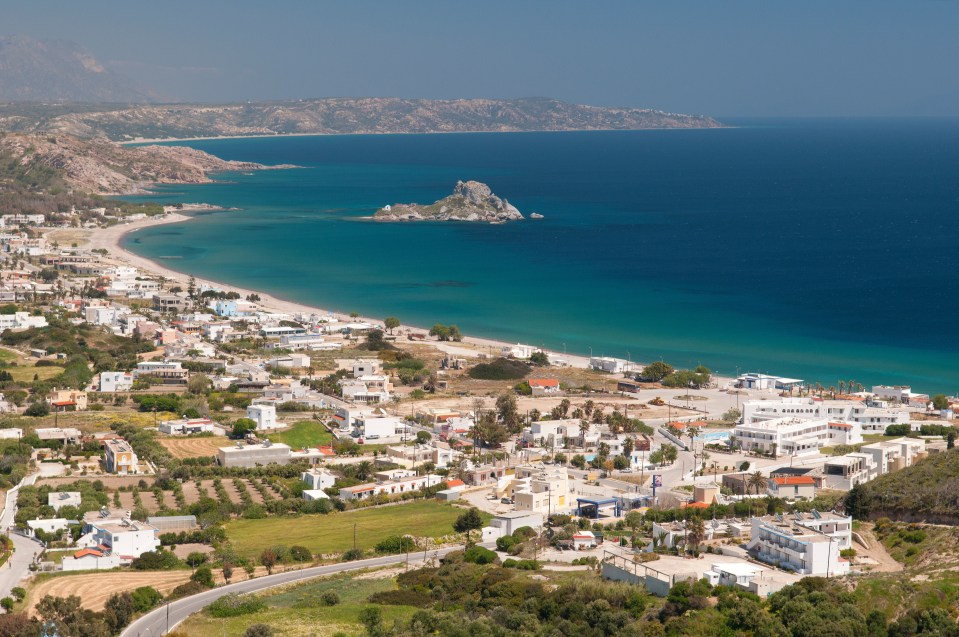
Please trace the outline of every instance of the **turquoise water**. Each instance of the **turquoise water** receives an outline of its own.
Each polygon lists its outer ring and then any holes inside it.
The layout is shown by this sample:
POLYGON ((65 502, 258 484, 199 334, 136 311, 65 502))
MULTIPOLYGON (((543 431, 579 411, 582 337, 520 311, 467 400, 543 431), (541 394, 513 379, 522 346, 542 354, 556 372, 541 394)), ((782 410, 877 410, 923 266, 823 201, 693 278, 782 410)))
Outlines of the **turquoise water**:
POLYGON ((680 365, 705 364, 725 374, 748 370, 782 374, 833 385, 840 379, 871 383, 910 383, 926 391, 959 391, 955 326, 959 309, 956 217, 959 207, 959 120, 741 122, 742 127, 721 130, 307 137, 198 141, 188 144, 226 158, 301 165, 298 169, 222 175, 214 185, 160 187, 150 201, 202 201, 243 210, 199 215, 188 223, 142 230, 127 237, 126 247, 175 269, 329 309, 378 316, 395 315, 410 324, 456 323, 468 333, 578 353, 664 360, 680 365), (363 220, 384 203, 430 202, 449 194, 458 178, 482 180, 526 214, 540 211, 546 219, 508 224, 378 224, 363 220))

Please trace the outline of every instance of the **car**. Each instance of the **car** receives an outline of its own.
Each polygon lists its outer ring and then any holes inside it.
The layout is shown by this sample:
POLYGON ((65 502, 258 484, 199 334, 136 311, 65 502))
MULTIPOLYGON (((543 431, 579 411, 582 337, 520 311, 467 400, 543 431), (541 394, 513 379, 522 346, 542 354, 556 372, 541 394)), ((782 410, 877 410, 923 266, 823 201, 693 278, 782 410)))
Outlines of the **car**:
POLYGON ((505 497, 500 500, 502 504, 513 504, 513 500, 511 498, 505 497))

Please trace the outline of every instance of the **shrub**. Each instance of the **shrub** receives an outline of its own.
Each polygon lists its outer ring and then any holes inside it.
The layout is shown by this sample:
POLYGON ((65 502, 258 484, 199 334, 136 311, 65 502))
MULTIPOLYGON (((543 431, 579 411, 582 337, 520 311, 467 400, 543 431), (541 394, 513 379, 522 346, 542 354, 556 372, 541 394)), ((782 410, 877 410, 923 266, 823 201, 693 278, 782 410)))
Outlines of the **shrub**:
POLYGON ((474 563, 480 565, 493 563, 498 559, 495 552, 480 546, 473 546, 465 551, 464 558, 466 562, 474 563))
POLYGON ((295 562, 307 562, 312 560, 313 556, 311 552, 308 548, 298 545, 294 545, 289 550, 289 558, 295 562))
POLYGON ((350 549, 343 553, 341 557, 342 561, 353 561, 358 560, 363 558, 363 551, 360 549, 350 549))
POLYGON ((131 594, 132 601, 134 609, 138 612, 146 612, 158 604, 162 599, 162 595, 154 588, 149 586, 145 586, 134 589, 131 594))
POLYGON ((903 540, 910 543, 914 544, 918 544, 922 542, 926 539, 926 533, 922 530, 917 529, 915 530, 905 531, 901 533, 903 540))
POLYGON ((415 542, 411 537, 395 535, 385 538, 375 545, 375 550, 377 553, 390 554, 402 553, 416 550, 416 546, 415 542))
POLYGON ((496 539, 496 546, 497 550, 505 552, 510 550, 509 549, 518 542, 513 536, 502 536, 496 539))
POLYGON ((371 595, 368 599, 371 603, 390 605, 422 607, 429 607, 434 601, 432 597, 429 593, 423 591, 404 589, 397 590, 383 591, 371 595))
POLYGON ((516 564, 517 564, 517 560, 511 558, 507 558, 507 559, 503 561, 502 566, 505 568, 515 568, 516 564))
POLYGON ((185 561, 190 567, 195 568, 207 562, 208 558, 206 554, 199 552, 192 552, 186 557, 185 561))
POLYGON ((232 617, 256 613, 266 609, 267 605, 260 597, 253 595, 242 595, 231 593, 219 598, 209 606, 209 610, 213 617, 220 618, 232 617))
POLYGON ((520 570, 540 570, 543 566, 536 560, 532 560, 526 559, 524 560, 520 560, 516 562, 515 567, 520 570))
POLYGON ((196 569, 196 570, 191 577, 191 581, 196 582, 208 588, 212 588, 215 584, 213 577, 211 566, 205 565, 196 569))
POLYGON ((180 564, 180 560, 170 551, 160 549, 144 553, 132 561, 131 567, 136 570, 167 570, 177 568, 180 564))
POLYGON ((321 596, 321 600, 325 606, 334 606, 340 603, 340 597, 336 592, 332 591, 327 591, 321 596))
POLYGON ((523 362, 502 358, 498 358, 489 363, 482 363, 475 366, 468 371, 468 374, 471 378, 484 380, 517 380, 525 378, 531 371, 531 367, 523 362))
POLYGON ((11 589, 11 595, 18 601, 22 601, 26 596, 26 591, 23 587, 16 586, 11 589))
POLYGON ((182 597, 186 597, 204 592, 209 588, 200 583, 191 580, 174 588, 169 595, 169 599, 177 599, 182 597))
POLYGON ((273 637, 274 633, 272 628, 265 624, 254 624, 249 626, 244 633, 244 637, 273 637))

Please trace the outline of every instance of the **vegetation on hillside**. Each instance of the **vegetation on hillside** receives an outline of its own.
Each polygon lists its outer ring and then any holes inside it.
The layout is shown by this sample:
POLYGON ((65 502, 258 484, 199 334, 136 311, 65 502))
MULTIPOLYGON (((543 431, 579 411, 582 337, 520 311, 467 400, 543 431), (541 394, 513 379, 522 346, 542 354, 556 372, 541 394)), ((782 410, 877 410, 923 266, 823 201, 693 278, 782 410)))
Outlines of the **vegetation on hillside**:
POLYGON ((947 522, 952 523, 959 521, 959 450, 951 449, 940 453, 933 454, 909 467, 884 475, 851 490, 846 500, 846 510, 859 519, 886 517, 908 521, 947 522))

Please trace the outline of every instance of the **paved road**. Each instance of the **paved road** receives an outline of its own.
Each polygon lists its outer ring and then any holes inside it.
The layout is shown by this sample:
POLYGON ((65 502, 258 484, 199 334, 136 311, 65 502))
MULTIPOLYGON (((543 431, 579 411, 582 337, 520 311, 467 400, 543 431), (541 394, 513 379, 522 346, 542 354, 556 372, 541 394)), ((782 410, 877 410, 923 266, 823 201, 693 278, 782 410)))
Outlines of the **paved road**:
MULTIPOLYGON (((6 564, 0 567, 0 598, 9 596, 12 588, 19 585, 22 579, 30 573, 29 568, 34 559, 34 555, 42 550, 42 545, 38 542, 17 533, 8 533, 14 543, 14 552, 6 564)), ((0 516, 0 529, 5 531, 13 526, 16 510, 16 501, 20 486, 24 484, 33 485, 39 475, 35 473, 27 477, 18 485, 7 492, 5 505, 2 516, 0 516)))
MULTIPOLYGON (((152 611, 135 621, 121 633, 121 637, 157 637, 166 633, 188 617, 204 608, 223 595, 230 593, 247 593, 260 591, 271 587, 328 575, 373 567, 383 567, 405 562, 405 555, 392 555, 382 557, 286 572, 227 585, 175 601, 152 611)), ((463 549, 462 545, 428 551, 428 559, 444 556, 453 551, 463 549)), ((410 555, 411 564, 423 562, 423 554, 410 555)))

